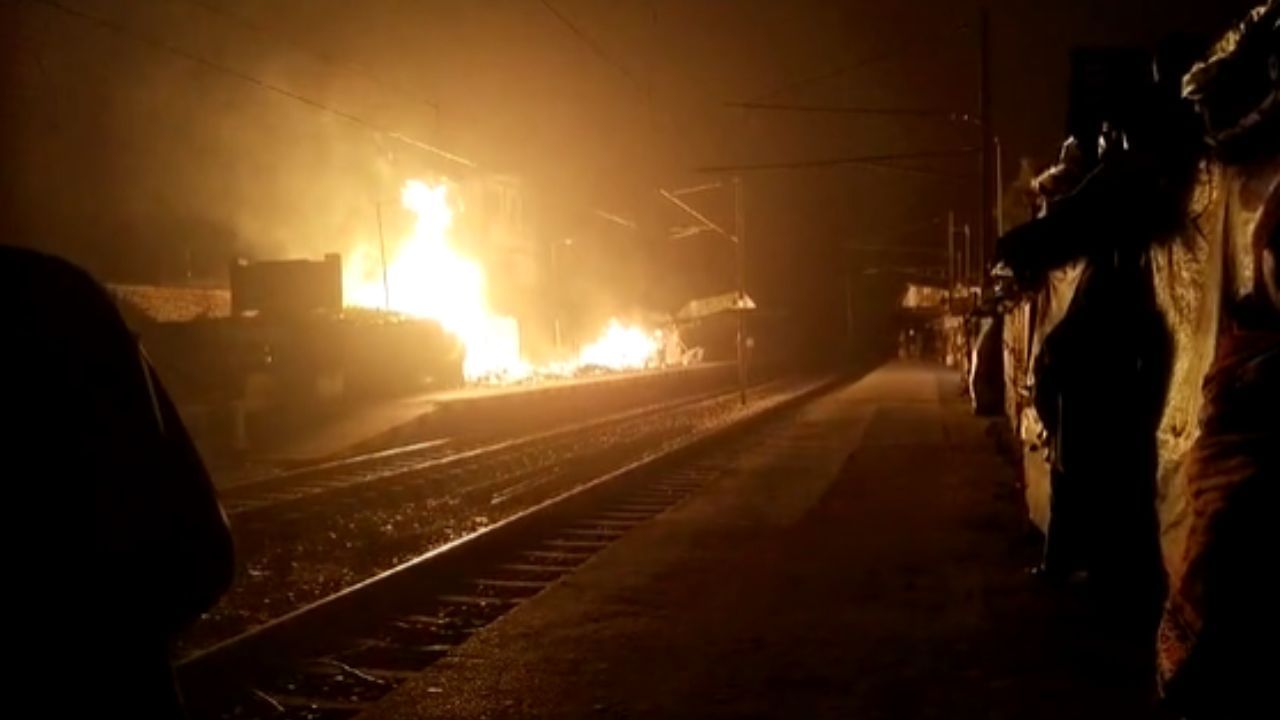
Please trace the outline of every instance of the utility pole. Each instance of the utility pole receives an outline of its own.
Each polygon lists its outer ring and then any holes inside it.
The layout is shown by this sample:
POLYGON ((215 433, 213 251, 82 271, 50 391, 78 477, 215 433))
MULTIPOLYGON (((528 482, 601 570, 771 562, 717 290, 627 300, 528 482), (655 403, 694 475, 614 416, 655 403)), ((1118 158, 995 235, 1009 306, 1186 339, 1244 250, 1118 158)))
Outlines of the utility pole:
POLYGON ((956 284, 956 269, 957 265, 956 261, 955 242, 955 226, 954 211, 949 211, 947 215, 947 224, 946 228, 947 240, 948 268, 946 277, 947 285, 947 293, 949 298, 956 284))
POLYGON ((845 263, 846 268, 844 276, 844 297, 846 328, 846 361, 853 357, 855 341, 854 332, 853 287, 852 275, 847 259, 845 263))
POLYGON ((737 358, 740 400, 742 405, 746 405, 747 371, 745 360, 745 318, 746 306, 744 245, 746 235, 743 184, 740 176, 735 176, 733 181, 734 189, 735 219, 735 231, 734 235, 737 295, 737 358))
POLYGON ((390 312, 390 297, 388 271, 385 242, 381 209, 381 203, 379 200, 375 205, 380 249, 382 277, 384 289, 384 309, 390 312))
POLYGON ((992 104, 990 74, 990 21, 988 8, 984 6, 980 11, 979 27, 980 59, 979 103, 982 140, 980 157, 981 171, 980 201, 981 207, 978 231, 978 261, 980 266, 985 267, 985 260, 989 245, 993 245, 995 240, 995 213, 991 200, 995 161, 994 138, 991 109, 992 104))
POLYGON ((558 358, 562 345, 561 316, 561 308, 562 286, 559 269, 558 250, 560 241, 556 240, 550 244, 550 270, 551 282, 554 288, 553 329, 554 348, 558 358))
POLYGON ((721 183, 716 182, 676 191, 669 191, 659 188, 658 193, 686 213, 701 223, 701 228, 714 231, 734 244, 734 251, 736 295, 732 310, 737 316, 737 332, 736 345, 740 402, 746 405, 747 372, 745 346, 745 316, 748 306, 745 284, 745 245, 746 231, 743 184, 741 176, 734 176, 732 180, 734 205, 734 227, 730 233, 678 197, 721 187, 721 183))
POLYGON ((995 221, 996 239, 1004 235, 1004 219, 1003 215, 1004 203, 1004 193, 1002 163, 1003 159, 1002 146, 998 137, 992 137, 995 151, 995 183, 996 211, 995 221))

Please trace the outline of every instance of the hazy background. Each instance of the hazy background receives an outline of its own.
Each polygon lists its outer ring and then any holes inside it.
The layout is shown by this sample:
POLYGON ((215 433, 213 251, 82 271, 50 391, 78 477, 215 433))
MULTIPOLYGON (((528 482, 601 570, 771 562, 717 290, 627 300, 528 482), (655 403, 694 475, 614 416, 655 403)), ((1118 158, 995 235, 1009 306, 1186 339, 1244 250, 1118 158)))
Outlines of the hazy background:
MULTIPOLYGON (((518 176, 526 186, 539 244, 575 238, 565 269, 578 277, 575 293, 608 304, 671 308, 693 295, 730 289, 732 249, 713 233, 672 241, 668 229, 687 222, 654 192, 715 179, 696 170, 709 165, 822 159, 963 148, 978 141, 971 125, 931 118, 781 113, 725 107, 724 102, 746 100, 977 112, 977 3, 726 0, 550 0, 567 23, 540 0, 134 0, 0 1, 4 101, 0 132, 3 239, 68 255, 109 280, 217 283, 229 257, 317 256, 375 238, 375 203, 395 204, 405 178, 492 172, 518 176), (473 169, 394 137, 395 132, 473 162, 473 169), (602 219, 595 209, 626 218, 634 230, 602 219)), ((935 254, 845 252, 842 242, 939 250, 945 241, 938 219, 953 208, 962 222, 975 222, 976 157, 898 163, 908 170, 848 166, 746 174, 749 288, 762 304, 788 308, 820 334, 840 323, 842 277, 851 268, 910 265, 937 259, 935 254)), ((1053 156, 1065 122, 1067 51, 1073 44, 1152 44, 1170 30, 1220 31, 1253 3, 1116 0, 991 1, 995 129, 1005 147, 1004 177, 1013 178, 1023 157, 1040 164, 1053 156)), ((719 223, 733 222, 728 193, 708 193, 694 201, 719 223)), ((388 232, 404 226, 403 213, 390 212, 388 232)))

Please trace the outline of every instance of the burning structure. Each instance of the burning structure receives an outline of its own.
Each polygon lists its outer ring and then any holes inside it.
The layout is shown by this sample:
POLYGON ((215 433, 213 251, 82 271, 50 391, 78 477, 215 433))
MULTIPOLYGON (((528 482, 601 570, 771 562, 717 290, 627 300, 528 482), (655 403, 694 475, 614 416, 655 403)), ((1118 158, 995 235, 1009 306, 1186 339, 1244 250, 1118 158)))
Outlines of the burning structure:
POLYGON ((403 187, 400 200, 415 220, 406 236, 383 242, 383 247, 360 245, 351 252, 342 277, 348 305, 367 308, 382 308, 412 317, 432 320, 457 339, 463 349, 462 375, 468 382, 507 383, 548 376, 573 376, 587 368, 617 371, 642 369, 658 362, 662 343, 656 331, 610 319, 597 338, 583 344, 576 352, 541 363, 530 362, 521 339, 521 320, 515 315, 497 311, 488 269, 479 249, 458 238, 458 229, 469 225, 454 222, 459 214, 450 184, 408 180, 403 187))
POLYGON ((532 360, 521 334, 522 322, 533 316, 535 260, 521 243, 520 194, 514 184, 476 181, 470 189, 443 179, 433 183, 410 179, 402 187, 400 201, 411 223, 405 229, 315 260, 232 261, 228 278, 230 290, 120 288, 117 295, 171 385, 206 447, 241 443, 284 432, 318 413, 379 397, 479 383, 503 384, 661 366, 667 358, 672 332, 609 319, 596 336, 554 357, 532 360), (208 312, 153 313, 156 295, 169 300, 199 292, 200 302, 179 305, 207 308, 208 312))

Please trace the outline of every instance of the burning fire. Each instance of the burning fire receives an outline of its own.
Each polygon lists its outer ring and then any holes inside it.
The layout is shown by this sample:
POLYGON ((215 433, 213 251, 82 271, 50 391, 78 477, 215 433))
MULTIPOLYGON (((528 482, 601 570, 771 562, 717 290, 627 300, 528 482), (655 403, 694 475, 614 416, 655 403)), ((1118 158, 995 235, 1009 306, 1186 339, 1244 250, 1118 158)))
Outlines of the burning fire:
POLYGON ((657 334, 612 319, 598 339, 583 347, 575 361, 534 368, 520 353, 519 327, 515 318, 495 313, 489 305, 486 275, 482 266, 453 247, 449 238, 454 216, 444 184, 432 186, 412 179, 402 188, 402 204, 417 217, 413 231, 394 247, 389 247, 386 267, 389 304, 381 275, 381 263, 377 248, 362 244, 349 254, 344 271, 344 294, 349 305, 378 308, 388 304, 391 310, 433 320, 459 339, 465 350, 463 374, 468 381, 517 381, 535 375, 570 375, 585 365, 615 370, 643 369, 658 354, 660 343, 657 334))
POLYGON ((611 319, 600 337, 593 342, 581 348, 578 359, 579 365, 604 367, 615 370, 644 368, 654 356, 658 349, 659 344, 654 335, 636 327, 623 326, 617 319, 611 319))

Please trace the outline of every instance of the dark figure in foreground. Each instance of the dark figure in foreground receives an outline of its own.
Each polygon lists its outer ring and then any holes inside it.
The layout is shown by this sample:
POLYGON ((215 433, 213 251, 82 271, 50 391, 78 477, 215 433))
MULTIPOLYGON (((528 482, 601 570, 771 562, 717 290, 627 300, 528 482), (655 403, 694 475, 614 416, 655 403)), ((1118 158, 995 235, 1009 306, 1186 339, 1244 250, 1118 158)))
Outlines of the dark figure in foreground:
MULTIPOLYGON (((1065 333, 1056 330, 1073 305, 1073 295, 1083 270, 1083 259, 1036 278, 1033 298, 1037 337, 1032 339, 1030 359, 1034 361, 1031 388, 1037 414, 1044 432, 1044 445, 1050 475, 1049 524, 1046 530, 1041 565, 1034 571, 1041 577, 1059 582, 1087 570, 1085 532, 1087 513, 1079 482, 1073 483, 1066 473, 1061 450, 1065 433, 1062 418, 1065 402, 1062 392, 1060 351, 1065 333)), ((1076 138, 1068 138, 1061 150, 1059 162, 1036 178, 1032 185, 1038 200, 1037 217, 1042 217, 1052 210, 1054 203, 1072 193, 1094 167, 1095 158, 1082 152, 1076 138)))
POLYGON ((229 586, 233 572, 231 537, 209 477, 167 394, 104 289, 79 269, 61 260, 21 249, 0 246, 0 294, 4 315, 3 409, 5 420, 3 463, 8 514, 5 524, 10 607, 11 631, 6 633, 10 692, 34 699, 60 717, 181 718, 182 712, 170 662, 173 637, 207 610, 229 586))
POLYGON ((1280 469, 1280 267, 1280 2, 1270 1, 1220 41, 1206 60, 1185 77, 1184 92, 1203 118, 1214 159, 1219 163, 1220 201, 1208 219, 1221 235, 1217 264, 1221 292, 1213 299, 1220 304, 1212 362, 1204 379, 1199 431, 1183 467, 1191 518, 1183 553, 1170 569, 1171 588, 1160 636, 1161 683, 1169 702, 1186 718, 1255 717, 1274 702, 1275 647, 1265 641, 1274 637, 1275 603, 1270 574, 1275 562, 1274 513, 1280 469))
POLYGON ((1083 543, 1091 582, 1118 619, 1148 635, 1147 613, 1154 540, 1164 540, 1168 593, 1158 637, 1158 675, 1168 710, 1181 719, 1255 717, 1272 701, 1274 597, 1269 584, 1274 531, 1267 515, 1276 507, 1276 483, 1280 470, 1280 302, 1280 4, 1273 0, 1257 8, 1183 77, 1184 52, 1158 56, 1149 101, 1108 139, 1096 169, 1042 217, 1001 237, 997 254, 1023 286, 1035 286, 1051 270, 1080 260, 1087 264, 1065 317, 1044 342, 1036 373, 1037 409, 1059 436, 1054 441, 1069 489, 1078 489, 1089 540, 1083 543), (1178 367, 1183 385, 1203 385, 1194 395, 1200 423, 1189 433, 1175 428, 1172 442, 1160 447, 1156 429, 1174 416, 1168 398, 1189 388, 1163 383, 1178 367), (1190 518, 1183 522, 1170 509, 1157 533, 1151 492, 1156 459, 1181 472, 1178 482, 1165 485, 1166 510, 1182 501, 1190 518), (1161 272, 1177 301, 1159 304, 1152 292, 1156 256, 1182 258, 1181 265, 1164 261, 1161 272), (1178 320, 1181 340, 1164 350, 1159 325, 1178 320), (1200 354, 1210 359, 1201 371, 1192 371, 1200 354))
MULTIPOLYGON (((1102 119, 1096 147, 1084 162, 1071 162, 1071 153, 1040 182, 1047 205, 1041 217, 1001 237, 997 254, 1025 288, 1038 289, 1053 281, 1051 274, 1071 264, 1079 267, 1065 312, 1040 343, 1033 372, 1036 410, 1048 433, 1052 476, 1045 568, 1051 576, 1086 570, 1103 618, 1117 638, 1151 647, 1164 591, 1156 509, 1157 433, 1173 348, 1157 302, 1148 251, 1181 229, 1198 159, 1199 137, 1175 83, 1159 83, 1158 76, 1126 93, 1144 100, 1112 110, 1114 120, 1102 119)), ((1184 67, 1163 74, 1180 79, 1184 67)))

